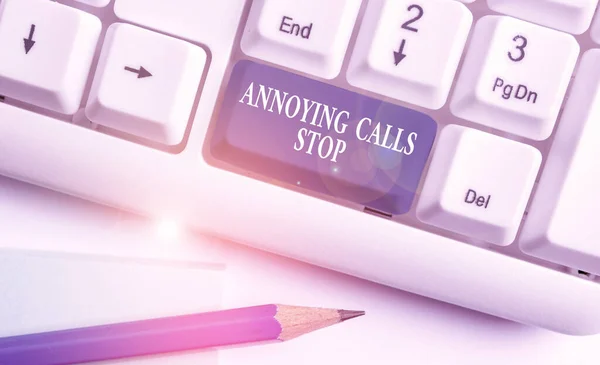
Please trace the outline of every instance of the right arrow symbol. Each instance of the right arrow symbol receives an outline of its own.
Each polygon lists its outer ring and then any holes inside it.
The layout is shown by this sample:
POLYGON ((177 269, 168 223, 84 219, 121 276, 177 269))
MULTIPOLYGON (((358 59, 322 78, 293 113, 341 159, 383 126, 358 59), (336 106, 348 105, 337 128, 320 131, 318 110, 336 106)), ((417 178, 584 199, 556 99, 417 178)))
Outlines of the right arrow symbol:
POLYGON ((394 51, 394 62, 396 66, 408 55, 404 54, 404 48, 407 40, 403 39, 400 46, 398 51, 394 51))
POLYGON ((127 71, 134 73, 135 73, 139 76, 137 76, 138 79, 153 76, 150 72, 143 67, 141 67, 138 69, 133 68, 125 66, 127 67, 123 68, 127 71))

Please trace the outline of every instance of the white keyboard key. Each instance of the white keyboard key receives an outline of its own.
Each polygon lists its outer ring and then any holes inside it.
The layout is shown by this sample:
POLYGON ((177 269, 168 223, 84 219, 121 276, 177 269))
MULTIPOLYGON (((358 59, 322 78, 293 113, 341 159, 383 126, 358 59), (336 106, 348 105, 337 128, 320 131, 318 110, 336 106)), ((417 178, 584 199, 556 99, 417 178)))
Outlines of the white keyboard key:
POLYGON ((487 0, 489 6, 492 10, 559 30, 575 34, 582 34, 588 29, 592 20, 598 1, 599 0, 487 0))
POLYGON ((181 142, 186 130, 206 61, 206 54, 203 49, 186 42, 127 24, 114 24, 109 27, 86 109, 86 115, 92 122, 134 135, 167 145, 175 145, 181 142))
POLYGON ((600 155, 600 76, 600 50, 596 49, 584 53, 572 91, 564 111, 550 152, 520 238, 520 247, 526 253, 574 268, 600 275, 600 245, 598 241, 600 234, 600 225, 597 218, 600 205, 600 193, 598 186, 600 175, 600 165, 597 160, 600 155))
POLYGON ((530 146, 462 126, 450 125, 442 130, 423 190, 417 208, 417 215, 420 220, 438 227, 500 245, 509 245, 514 240, 541 163, 541 155, 538 150, 530 146))
POLYGON ((347 76, 349 83, 357 87, 420 106, 432 109, 439 109, 445 104, 472 24, 472 15, 466 7, 458 2, 443 0, 420 0, 417 6, 413 0, 370 0, 353 53, 347 76))
POLYGON ((112 0, 76 0, 76 1, 89 5, 97 7, 103 7, 107 6, 110 2, 112 0))
POLYGON ((467 3, 472 3, 476 1, 474 0, 457 0, 460 2, 465 3, 469 4, 467 3))
POLYGON ((579 54, 579 46, 573 36, 512 18, 500 16, 487 16, 478 21, 451 101, 451 111, 456 116, 497 129, 536 140, 544 140, 550 136, 560 109, 579 54))
POLYGON ((339 74, 348 44, 362 0, 305 0, 301 1, 293 0, 255 0, 252 5, 241 43, 242 49, 247 55, 313 75, 328 79, 332 79, 339 74))
POLYGON ((2 51, 0 59, 0 94, 12 98, 65 114, 73 114, 79 109, 85 85, 86 84, 101 28, 99 19, 87 13, 48 0, 4 0, 0 5, 0 47, 2 51))
POLYGON ((207 45, 212 52, 217 52, 216 57, 220 58, 221 50, 227 50, 227 58, 236 33, 239 27, 240 19, 246 0, 229 0, 221 1, 199 0, 115 0, 114 9, 115 14, 118 18, 128 22, 142 25, 207 45))
POLYGON ((593 40, 594 41, 599 44, 600 44, 600 7, 598 7, 595 18, 590 29, 590 35, 593 40))

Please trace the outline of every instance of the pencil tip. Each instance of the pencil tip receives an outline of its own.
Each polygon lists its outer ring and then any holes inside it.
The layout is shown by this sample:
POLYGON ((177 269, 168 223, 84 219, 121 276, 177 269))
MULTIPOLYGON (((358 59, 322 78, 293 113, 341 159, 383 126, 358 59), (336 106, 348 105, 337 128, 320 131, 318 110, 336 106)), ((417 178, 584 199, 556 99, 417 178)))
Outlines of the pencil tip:
POLYGON ((342 322, 347 320, 365 315, 365 311, 345 310, 338 310, 338 312, 340 316, 340 321, 342 322))

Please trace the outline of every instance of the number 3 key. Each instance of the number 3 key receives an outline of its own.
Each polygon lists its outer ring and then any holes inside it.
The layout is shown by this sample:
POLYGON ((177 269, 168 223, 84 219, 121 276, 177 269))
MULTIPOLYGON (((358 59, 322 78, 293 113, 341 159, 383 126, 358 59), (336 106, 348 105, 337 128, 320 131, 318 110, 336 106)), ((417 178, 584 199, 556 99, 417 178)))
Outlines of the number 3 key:
POLYGON ((579 46, 573 36, 512 18, 501 16, 488 16, 483 18, 476 24, 473 37, 451 101, 451 110, 454 115, 464 119, 535 140, 547 139, 551 134, 562 103, 580 51, 579 46))

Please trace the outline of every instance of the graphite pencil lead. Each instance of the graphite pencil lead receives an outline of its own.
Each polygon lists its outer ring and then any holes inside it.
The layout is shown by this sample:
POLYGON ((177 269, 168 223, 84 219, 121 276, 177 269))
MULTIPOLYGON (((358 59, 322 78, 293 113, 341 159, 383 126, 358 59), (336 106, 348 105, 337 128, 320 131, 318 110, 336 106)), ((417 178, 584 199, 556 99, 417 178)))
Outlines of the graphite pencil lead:
POLYGON ((340 321, 342 322, 347 320, 365 315, 365 311, 345 310, 338 310, 338 312, 340 316, 340 321))

